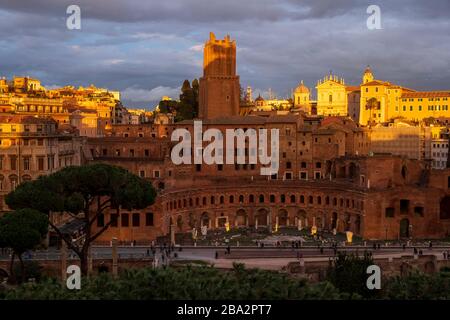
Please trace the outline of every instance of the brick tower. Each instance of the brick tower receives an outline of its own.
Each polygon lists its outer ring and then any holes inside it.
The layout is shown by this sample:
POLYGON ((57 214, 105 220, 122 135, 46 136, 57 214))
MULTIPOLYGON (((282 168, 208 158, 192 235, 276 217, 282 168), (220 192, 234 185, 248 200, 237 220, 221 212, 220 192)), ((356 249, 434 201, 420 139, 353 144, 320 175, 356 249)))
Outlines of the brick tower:
POLYGON ((228 35, 222 40, 216 40, 215 36, 211 31, 210 38, 206 43, 204 49, 204 56, 203 77, 200 78, 199 115, 200 119, 211 119, 219 117, 239 115, 239 111, 240 89, 239 78, 236 74, 236 41, 231 41, 228 35))

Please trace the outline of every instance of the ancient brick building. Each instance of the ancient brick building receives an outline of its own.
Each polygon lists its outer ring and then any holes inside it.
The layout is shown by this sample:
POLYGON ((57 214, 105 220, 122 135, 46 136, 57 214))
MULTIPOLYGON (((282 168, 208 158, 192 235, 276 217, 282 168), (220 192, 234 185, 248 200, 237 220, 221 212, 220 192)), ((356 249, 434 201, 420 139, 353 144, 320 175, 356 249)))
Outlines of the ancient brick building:
POLYGON ((229 35, 222 40, 217 40, 214 34, 210 32, 210 38, 206 43, 204 49, 204 58, 203 77, 200 79, 199 116, 204 119, 215 118, 225 116, 233 116, 239 114, 239 107, 240 93, 239 76, 236 75, 236 45, 235 41, 231 41, 229 35))
MULTIPOLYGON (((436 238, 448 235, 450 228, 450 169, 435 171, 428 161, 407 159, 399 156, 371 154, 367 130, 346 117, 317 117, 289 112, 262 112, 246 116, 238 116, 239 92, 239 80, 235 71, 235 43, 228 38, 217 41, 212 33, 205 46, 204 75, 200 82, 200 113, 202 133, 212 128, 219 130, 224 137, 228 129, 242 129, 244 133, 257 132, 262 129, 279 129, 279 167, 277 173, 267 176, 261 174, 262 163, 236 162, 238 155, 235 148, 223 145, 217 152, 222 156, 233 154, 235 162, 207 164, 194 162, 195 154, 202 155, 209 142, 202 141, 196 150, 193 143, 188 150, 189 163, 174 165, 170 153, 177 141, 170 141, 174 130, 183 128, 185 135, 202 140, 203 134, 194 131, 195 121, 184 121, 177 123, 113 126, 108 137, 88 139, 93 161, 101 161, 121 166, 142 177, 150 180, 158 190, 157 203, 145 210, 127 212, 100 237, 99 241, 110 241, 114 235, 123 241, 152 241, 158 236, 191 231, 205 226, 210 229, 223 228, 227 222, 233 227, 273 228, 293 226, 299 228, 315 226, 320 230, 350 231, 366 239, 436 238)), ((244 139, 244 159, 259 153, 251 143, 252 135, 244 139)), ((101 223, 107 223, 112 217, 107 213, 101 223)))

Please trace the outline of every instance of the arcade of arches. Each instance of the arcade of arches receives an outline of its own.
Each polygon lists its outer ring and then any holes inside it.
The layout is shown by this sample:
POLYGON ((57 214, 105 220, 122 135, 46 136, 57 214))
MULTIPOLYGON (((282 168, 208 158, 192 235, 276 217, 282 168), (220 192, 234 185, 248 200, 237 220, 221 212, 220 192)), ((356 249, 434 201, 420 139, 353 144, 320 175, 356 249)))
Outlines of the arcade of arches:
POLYGON ((356 191, 351 192, 327 189, 313 190, 309 189, 292 191, 292 188, 275 188, 271 191, 268 187, 252 188, 220 188, 193 191, 184 190, 162 195, 162 207, 170 219, 165 227, 169 228, 171 221, 176 221, 176 232, 186 232, 194 228, 200 228, 206 225, 208 229, 223 228, 227 222, 233 227, 264 227, 275 228, 275 224, 280 228, 291 226, 300 227, 307 227, 316 226, 320 230, 331 230, 335 227, 338 232, 351 231, 360 236, 363 223, 362 212, 364 208, 364 195, 356 191))

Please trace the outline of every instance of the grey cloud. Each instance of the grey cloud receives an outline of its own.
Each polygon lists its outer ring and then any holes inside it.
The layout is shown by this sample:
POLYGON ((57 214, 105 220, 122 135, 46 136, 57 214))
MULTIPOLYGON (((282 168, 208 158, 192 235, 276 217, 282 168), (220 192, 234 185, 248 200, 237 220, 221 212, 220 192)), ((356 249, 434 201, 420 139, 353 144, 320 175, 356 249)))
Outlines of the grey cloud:
POLYGON ((191 48, 202 44, 208 37, 209 31, 214 31, 220 37, 229 34, 238 41, 238 70, 243 86, 250 85, 263 91, 269 88, 283 97, 303 79, 309 87, 315 86, 317 80, 332 70, 351 84, 358 84, 364 67, 371 64, 377 77, 417 89, 450 89, 449 51, 450 43, 449 1, 377 1, 382 11, 383 30, 370 31, 366 27, 366 7, 371 1, 288 0, 278 1, 208 1, 208 5, 202 7, 202 1, 173 0, 164 2, 124 1, 79 1, 85 19, 81 31, 68 31, 65 27, 65 8, 69 1, 32 1, 0 1, 0 76, 27 75, 38 77, 47 85, 85 85, 94 84, 116 90, 132 88, 125 97, 125 105, 151 108, 155 103, 138 97, 156 97, 142 94, 150 88, 178 88, 184 79, 200 77, 202 53, 191 48))

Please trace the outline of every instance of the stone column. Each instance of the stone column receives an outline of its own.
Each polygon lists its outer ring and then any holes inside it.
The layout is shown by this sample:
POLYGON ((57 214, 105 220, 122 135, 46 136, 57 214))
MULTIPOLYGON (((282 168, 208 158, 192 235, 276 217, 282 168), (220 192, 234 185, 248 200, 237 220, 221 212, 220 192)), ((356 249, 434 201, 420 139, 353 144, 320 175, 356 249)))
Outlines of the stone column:
POLYGON ((61 240, 61 257, 60 255, 61 261, 61 278, 64 283, 66 282, 67 278, 67 245, 65 241, 63 240, 61 240))
POLYGON ((112 273, 115 278, 118 274, 118 262, 117 243, 117 239, 118 238, 114 237, 112 239, 112 273))

